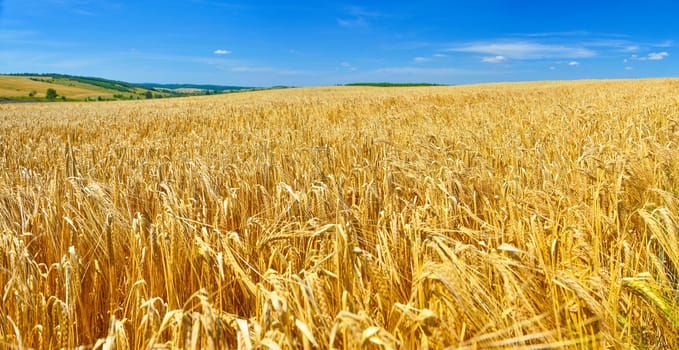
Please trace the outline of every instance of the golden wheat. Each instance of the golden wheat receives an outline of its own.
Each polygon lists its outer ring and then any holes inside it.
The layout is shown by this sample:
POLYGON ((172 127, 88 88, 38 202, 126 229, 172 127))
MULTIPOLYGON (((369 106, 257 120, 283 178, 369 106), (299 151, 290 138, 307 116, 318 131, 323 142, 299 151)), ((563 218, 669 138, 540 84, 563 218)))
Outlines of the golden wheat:
POLYGON ((440 348, 679 348, 679 146, 679 80, 554 82, 393 89, 348 87, 290 89, 193 98, 92 104, 3 104, 0 110, 0 348, 195 349, 440 348))

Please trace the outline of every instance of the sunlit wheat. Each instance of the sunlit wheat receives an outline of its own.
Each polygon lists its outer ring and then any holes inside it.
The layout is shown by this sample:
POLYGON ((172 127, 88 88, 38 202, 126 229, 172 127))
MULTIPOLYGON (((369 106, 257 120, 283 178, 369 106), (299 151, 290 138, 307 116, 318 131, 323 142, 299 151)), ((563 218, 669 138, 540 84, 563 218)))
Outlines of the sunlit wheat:
POLYGON ((401 348, 416 349, 679 348, 679 97, 677 80, 603 81, 559 82, 395 89, 352 87, 290 89, 192 98, 108 103, 2 104, 0 111, 0 348, 194 349, 401 348))

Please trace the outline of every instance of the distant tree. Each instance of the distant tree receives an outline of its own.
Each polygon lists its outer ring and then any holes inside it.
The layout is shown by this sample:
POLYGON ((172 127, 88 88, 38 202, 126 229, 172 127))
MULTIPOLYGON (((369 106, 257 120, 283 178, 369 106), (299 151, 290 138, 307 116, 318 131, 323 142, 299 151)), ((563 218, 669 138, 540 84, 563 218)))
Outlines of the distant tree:
POLYGON ((153 95, 151 91, 146 91, 145 96, 146 99, 152 99, 153 97, 153 95))
POLYGON ((53 101, 56 99, 58 95, 55 89, 51 88, 48 88, 46 94, 46 98, 51 101, 53 101))
POLYGON ((37 91, 33 90, 30 92, 29 92, 28 96, 30 97, 34 97, 36 95, 37 91))

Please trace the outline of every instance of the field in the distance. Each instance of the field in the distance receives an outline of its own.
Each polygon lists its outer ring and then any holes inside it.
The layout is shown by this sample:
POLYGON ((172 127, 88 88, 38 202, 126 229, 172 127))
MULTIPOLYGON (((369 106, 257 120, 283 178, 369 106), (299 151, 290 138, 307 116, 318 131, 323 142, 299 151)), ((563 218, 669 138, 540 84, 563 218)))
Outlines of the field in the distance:
POLYGON ((223 348, 261 349, 330 348, 582 348, 679 349, 679 80, 643 80, 599 82, 561 82, 406 88, 341 87, 278 90, 206 97, 127 102, 0 105, 0 347, 41 349, 84 346, 106 349, 223 348))
POLYGON ((170 90, 160 90, 127 83, 108 80, 104 79, 52 74, 47 75, 0 75, 0 100, 25 100, 46 101, 46 93, 48 89, 55 89, 58 95, 58 100, 79 101, 146 99, 146 93, 151 93, 153 98, 176 96, 183 93, 170 90))
POLYGON ((104 94, 109 96, 111 93, 102 89, 100 90, 78 86, 68 86, 53 84, 43 80, 33 77, 37 80, 31 80, 31 77, 23 76, 8 76, 2 75, 0 78, 0 96, 11 97, 17 97, 28 98, 30 93, 34 92, 34 97, 45 97, 46 90, 50 88, 54 88, 61 94, 74 98, 85 98, 104 94))

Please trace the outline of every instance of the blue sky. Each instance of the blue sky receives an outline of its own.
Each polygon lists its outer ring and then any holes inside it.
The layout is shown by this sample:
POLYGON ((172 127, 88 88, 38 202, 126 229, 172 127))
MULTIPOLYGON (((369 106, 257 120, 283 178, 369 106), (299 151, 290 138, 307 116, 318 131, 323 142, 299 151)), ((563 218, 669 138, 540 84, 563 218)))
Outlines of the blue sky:
POLYGON ((132 82, 187 83, 257 86, 286 85, 329 85, 362 81, 419 82, 458 84, 500 81, 664 77, 679 77, 679 53, 674 49, 679 43, 679 2, 666 0, 624 1, 502 1, 496 0, 458 1, 375 1, 367 2, 323 1, 241 1, 213 0, 160 1, 140 0, 0 0, 0 73, 51 72, 101 77, 132 82))

